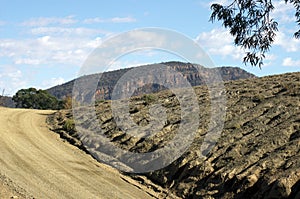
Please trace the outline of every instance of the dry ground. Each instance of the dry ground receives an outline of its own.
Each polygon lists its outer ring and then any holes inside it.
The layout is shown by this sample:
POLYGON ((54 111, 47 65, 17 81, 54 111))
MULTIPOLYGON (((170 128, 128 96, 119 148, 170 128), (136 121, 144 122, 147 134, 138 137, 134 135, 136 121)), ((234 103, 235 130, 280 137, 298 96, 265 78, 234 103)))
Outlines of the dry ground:
POLYGON ((62 141, 57 134, 50 131, 45 122, 47 116, 54 111, 44 111, 17 109, 0 108, 0 198, 85 198, 83 199, 92 198, 144 198, 142 199, 151 198, 151 196, 135 186, 123 180, 124 176, 122 176, 116 171, 104 165, 97 162, 89 156, 75 147, 62 141))

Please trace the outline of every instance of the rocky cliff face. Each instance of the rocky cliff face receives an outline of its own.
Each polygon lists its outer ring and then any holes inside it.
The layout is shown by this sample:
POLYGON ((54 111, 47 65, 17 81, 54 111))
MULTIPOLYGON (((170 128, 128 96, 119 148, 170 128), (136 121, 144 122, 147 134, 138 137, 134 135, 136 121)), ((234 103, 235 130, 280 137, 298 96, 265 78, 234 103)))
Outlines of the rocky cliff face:
MULTIPOLYGON (((181 73, 189 82, 192 86, 196 86, 205 84, 204 78, 207 78, 211 74, 217 70, 220 74, 224 82, 225 81, 250 78, 254 78, 254 75, 236 67, 224 67, 209 69, 202 66, 197 66, 202 70, 200 75, 198 71, 193 64, 188 63, 176 62, 167 62, 162 64, 168 66, 172 69, 177 71, 181 73)), ((79 80, 86 81, 93 79, 98 83, 97 89, 91 90, 84 88, 81 90, 82 94, 88 102, 96 93, 96 98, 101 100, 103 99, 107 100, 112 98, 112 93, 116 84, 122 76, 131 70, 136 68, 129 68, 108 72, 101 74, 97 74, 80 77, 79 80)), ((150 75, 140 74, 144 77, 133 84, 124 84, 122 90, 127 91, 140 85, 143 85, 132 93, 136 95, 157 92, 165 89, 165 87, 161 85, 157 84, 146 84, 151 81, 152 76, 150 75)), ((75 80, 70 81, 64 84, 56 86, 47 90, 51 94, 55 96, 60 99, 64 98, 66 96, 71 96, 75 80)), ((160 75, 162 75, 166 82, 180 83, 176 77, 167 73, 165 73, 160 75)), ((152 63, 151 65, 139 66, 139 72, 150 67, 156 67, 152 63)))
MULTIPOLYGON (((138 181, 151 187, 159 193, 159 198, 246 198, 300 198, 300 72, 267 77, 226 82, 225 86, 227 99, 225 124, 221 136, 214 147, 205 158, 200 158, 199 150, 207 131, 210 118, 210 100, 207 88, 203 86, 195 87, 195 91, 198 96, 200 125, 195 138, 189 149, 179 158, 167 167, 156 171, 143 174, 127 174, 138 181)), ((167 109, 168 116, 167 121, 161 130, 156 135, 146 138, 139 138, 122 132, 112 116, 110 101, 100 102, 97 106, 97 113, 101 128, 107 137, 118 147, 132 152, 141 153, 149 152, 162 148, 175 134, 181 121, 180 116, 180 105, 174 94, 168 91, 164 91, 150 96, 144 95, 131 98, 129 113, 137 125, 144 126, 150 122, 149 110, 152 104, 158 103, 167 109)), ((58 133, 67 134, 60 128, 65 122, 64 115, 71 117, 70 113, 59 112, 57 116, 57 125, 53 127, 58 133)), ((83 123, 91 125, 91 121, 86 121, 82 119, 83 123)), ((79 138, 80 133, 77 134, 73 132, 72 136, 79 138)), ((77 146, 81 142, 77 140, 77 146)), ((91 151, 96 149, 90 148, 91 151)), ((95 147, 99 146, 95 143, 95 147)))

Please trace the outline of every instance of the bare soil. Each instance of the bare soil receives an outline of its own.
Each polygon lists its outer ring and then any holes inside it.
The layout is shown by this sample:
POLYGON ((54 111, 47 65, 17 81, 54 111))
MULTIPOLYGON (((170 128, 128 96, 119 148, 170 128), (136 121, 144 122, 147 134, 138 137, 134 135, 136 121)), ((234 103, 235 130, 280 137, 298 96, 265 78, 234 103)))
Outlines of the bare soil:
POLYGON ((120 174, 115 170, 96 161, 88 155, 74 146, 62 141, 57 134, 50 131, 45 121, 47 117, 55 111, 45 111, 18 109, 0 108, 0 189, 0 198, 77 198, 110 198, 153 198, 149 194, 137 187, 132 180, 128 179, 120 174))
MULTIPOLYGON (((158 186, 149 185, 157 189, 162 188, 168 192, 160 198, 174 198, 170 193, 182 198, 248 199, 268 198, 277 199, 288 198, 286 199, 300 198, 300 72, 249 79, 225 82, 226 102, 226 115, 221 135, 217 140, 217 142, 204 158, 198 155, 208 131, 208 124, 219 126, 217 118, 211 119, 210 111, 219 110, 219 106, 211 106, 211 98, 206 86, 193 87, 198 98, 200 124, 193 142, 190 147, 182 156, 165 168, 144 174, 128 174, 142 184, 154 183, 158 186)), ((98 121, 90 120, 87 114, 79 122, 92 130, 100 127, 105 136, 116 146, 122 149, 137 153, 146 153, 162 148, 177 134, 179 124, 183 122, 181 118, 181 107, 175 95, 169 91, 165 91, 153 94, 148 97, 140 96, 131 98, 129 109, 130 116, 137 125, 144 126, 150 124, 151 118, 149 112, 153 104, 160 104, 166 109, 167 119, 163 127, 152 136, 145 138, 134 136, 131 132, 121 131, 113 115, 110 101, 99 102, 96 106, 96 113, 98 121)), ((72 112, 56 112, 57 127, 52 128, 82 149, 80 141, 85 142, 82 138, 84 134, 78 128, 76 132, 63 131, 62 127, 68 120, 72 119, 72 112)), ((97 151, 98 140, 91 139, 88 150, 92 152, 97 151)), ((86 114, 92 111, 81 111, 86 114)), ((107 163, 114 165, 113 160, 107 163)))

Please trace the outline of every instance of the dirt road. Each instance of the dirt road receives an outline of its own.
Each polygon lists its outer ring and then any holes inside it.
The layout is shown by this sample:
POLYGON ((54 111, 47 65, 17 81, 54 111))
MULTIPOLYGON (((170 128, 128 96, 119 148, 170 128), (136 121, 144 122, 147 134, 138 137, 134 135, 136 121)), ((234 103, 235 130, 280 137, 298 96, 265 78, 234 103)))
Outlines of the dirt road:
POLYGON ((139 189, 135 186, 124 181, 119 173, 108 167, 97 162, 89 156, 75 147, 63 142, 58 136, 49 130, 45 122, 47 115, 53 113, 53 111, 43 111, 15 109, 0 108, 0 175, 5 176, 26 195, 36 198, 82 198, 86 199, 91 198, 107 198, 111 199, 116 198, 141 198, 145 199, 151 197, 143 191, 139 189))

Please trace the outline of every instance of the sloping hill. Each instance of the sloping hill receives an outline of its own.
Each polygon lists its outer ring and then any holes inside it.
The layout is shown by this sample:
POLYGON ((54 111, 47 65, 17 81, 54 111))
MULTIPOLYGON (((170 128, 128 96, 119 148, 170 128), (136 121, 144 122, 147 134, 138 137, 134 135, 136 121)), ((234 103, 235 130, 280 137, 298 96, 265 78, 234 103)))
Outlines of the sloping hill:
MULTIPOLYGON (((210 116, 209 96, 206 86, 195 87, 199 102, 199 116, 202 124, 199 128, 193 143, 188 150, 182 156, 167 167, 156 171, 143 174, 127 174, 139 182, 154 187, 159 190, 156 185, 167 189, 181 198, 286 198, 300 198, 300 72, 280 75, 234 81, 225 82, 227 101, 226 118, 222 134, 215 146, 204 159, 199 158, 199 151, 208 127, 210 116)), ((112 117, 110 101, 100 102, 97 107, 97 113, 101 128, 112 143, 123 149, 138 153, 149 152, 163 147, 174 135, 181 121, 177 114, 180 113, 180 106, 174 95, 166 90, 154 95, 153 102, 147 102, 144 96, 133 97, 130 102, 130 116, 138 125, 146 125, 149 121, 149 109, 153 103, 159 103, 169 111, 167 124, 156 135, 143 139, 122 132, 112 117)), ((57 122, 54 128, 61 134, 65 133, 62 127, 66 121, 64 114, 71 118, 71 113, 60 112, 56 114, 57 122)), ((92 126, 91 122, 83 119, 83 123, 92 126)), ((80 131, 71 135, 80 138, 80 131)), ((168 198, 168 193, 164 192, 162 198, 168 198)), ((99 146, 95 143, 89 146, 99 146)), ((91 152, 97 148, 90 148, 91 152)))
MULTIPOLYGON (((111 94, 116 83, 125 73, 129 71, 134 68, 127 68, 103 73, 101 80, 99 81, 97 90, 101 92, 105 100, 106 99, 111 99, 111 94)), ((198 72, 193 65, 189 63, 175 62, 168 62, 164 63, 160 63, 169 66, 173 69, 181 72, 185 76, 192 86, 202 85, 204 82, 201 76, 196 72, 198 72)), ((219 70, 220 74, 224 81, 242 79, 253 78, 256 76, 246 71, 236 67, 224 67, 209 69, 210 68, 205 69, 203 66, 199 66, 205 71, 210 72, 208 71, 219 70)), ((60 99, 64 98, 66 96, 71 96, 72 94, 73 86, 76 79, 63 84, 48 89, 47 91, 51 94, 60 99)), ((165 89, 159 85, 158 87, 153 85, 152 87, 144 88, 140 89, 140 93, 150 93, 159 91, 165 89)), ((98 78, 99 74, 93 74, 95 75, 90 75, 83 77, 86 79, 91 79, 98 78)), ((149 65, 139 66, 140 68, 147 67, 151 67, 155 66, 153 63, 149 65)))
POLYGON ((13 100, 12 101, 12 97, 4 96, 0 96, 0 106, 8 107, 13 108, 15 107, 15 104, 13 100))

